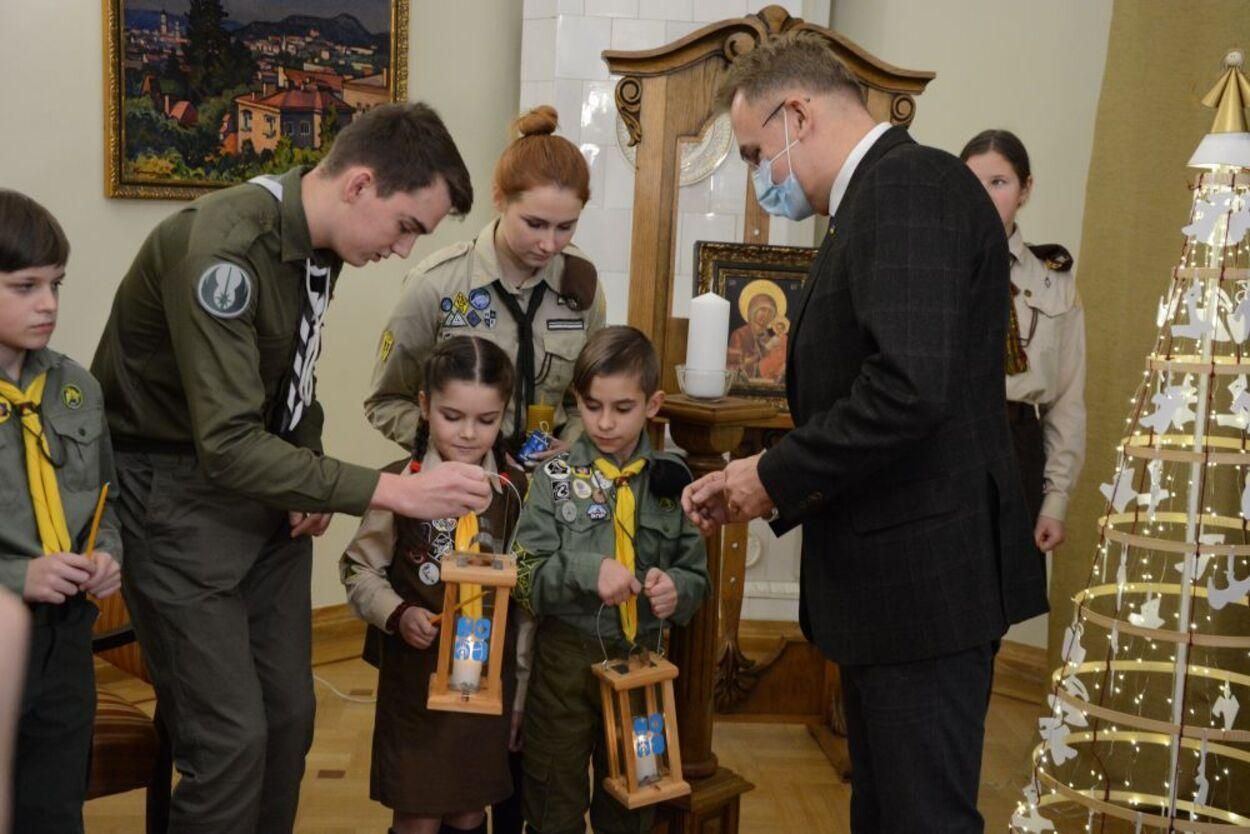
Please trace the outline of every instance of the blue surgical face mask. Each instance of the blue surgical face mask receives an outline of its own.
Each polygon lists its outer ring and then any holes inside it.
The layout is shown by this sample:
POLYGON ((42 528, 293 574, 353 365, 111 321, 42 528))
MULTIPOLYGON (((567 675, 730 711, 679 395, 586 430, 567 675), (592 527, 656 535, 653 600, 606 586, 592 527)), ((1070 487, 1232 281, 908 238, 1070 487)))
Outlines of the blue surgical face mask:
POLYGON ((786 143, 782 151, 773 157, 760 162, 753 174, 753 183, 758 203, 770 215, 781 216, 798 222, 811 216, 814 212, 793 171, 790 158, 790 149, 798 140, 790 141, 788 135, 788 115, 783 107, 782 112, 786 143), (782 154, 786 154, 789 172, 785 180, 779 184, 773 182, 771 169, 772 165, 782 154))

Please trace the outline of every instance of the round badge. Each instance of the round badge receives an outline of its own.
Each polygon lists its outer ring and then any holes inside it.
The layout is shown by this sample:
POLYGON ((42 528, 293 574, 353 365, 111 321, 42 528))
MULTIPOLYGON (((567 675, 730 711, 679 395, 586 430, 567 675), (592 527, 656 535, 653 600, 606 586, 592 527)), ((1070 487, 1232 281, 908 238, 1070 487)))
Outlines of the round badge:
POLYGON ((585 480, 577 479, 572 482, 573 493, 580 499, 584 500, 590 498, 592 493, 592 489, 589 482, 585 480))
POLYGON ((438 583, 440 576, 439 566, 432 562, 426 562, 419 567, 419 577, 424 584, 431 586, 438 583))
POLYGON ((596 485, 601 489, 607 490, 611 485, 611 481, 603 473, 596 470, 593 474, 593 478, 596 485))
POLYGON ((483 288, 479 288, 470 292, 469 299, 471 305, 478 310, 484 310, 490 306, 491 300, 489 292, 483 288))
POLYGON ((232 263, 219 262, 206 269, 199 278, 197 289, 197 301, 209 313, 217 318, 229 319, 241 315, 248 307, 252 292, 252 284, 250 276, 240 267, 232 263))
POLYGON ((442 533, 449 533, 455 531, 457 520, 453 518, 434 519, 431 524, 435 530, 442 533))
POLYGON ((552 480, 559 481, 567 480, 570 476, 571 470, 566 460, 559 458, 553 458, 544 465, 544 471, 552 480))
POLYGON ((453 304, 451 298, 447 297, 443 297, 440 302, 440 310, 445 313, 451 312, 453 304))
POLYGON ((599 488, 592 491, 592 499, 595 503, 606 504, 607 502, 607 498, 605 492, 599 488))
POLYGON ((570 523, 574 521, 576 517, 576 507, 572 502, 564 501, 558 505, 558 512, 560 516, 566 523, 570 523))
POLYGON ((605 505, 598 503, 593 503, 587 507, 587 516, 594 521, 600 521, 606 519, 608 515, 608 510, 605 505))
POLYGON ((61 391, 61 398, 66 407, 72 410, 77 410, 82 407, 84 400, 81 390, 76 386, 72 384, 66 384, 61 391))

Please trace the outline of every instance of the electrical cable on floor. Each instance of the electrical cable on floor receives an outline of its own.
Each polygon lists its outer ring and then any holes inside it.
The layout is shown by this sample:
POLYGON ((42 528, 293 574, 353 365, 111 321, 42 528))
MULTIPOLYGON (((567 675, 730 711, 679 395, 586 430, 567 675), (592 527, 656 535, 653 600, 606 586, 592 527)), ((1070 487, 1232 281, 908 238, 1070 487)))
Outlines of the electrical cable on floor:
POLYGON ((331 692, 341 700, 352 703, 367 704, 376 704, 376 697, 367 697, 351 695, 342 691, 329 681, 314 673, 312 678, 332 691, 331 692))

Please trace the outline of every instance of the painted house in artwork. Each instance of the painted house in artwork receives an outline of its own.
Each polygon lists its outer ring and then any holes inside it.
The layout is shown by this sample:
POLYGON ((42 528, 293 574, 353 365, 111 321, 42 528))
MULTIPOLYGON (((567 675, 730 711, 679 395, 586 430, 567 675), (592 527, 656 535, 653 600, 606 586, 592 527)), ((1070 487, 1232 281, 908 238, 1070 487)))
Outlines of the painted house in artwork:
POLYGON ((249 141, 256 153, 274 149, 283 135, 288 136, 294 147, 318 149, 321 145, 321 126, 331 109, 336 110, 339 128, 348 124, 352 117, 352 108, 335 92, 315 85, 299 89, 280 90, 267 96, 253 92, 235 98, 237 139, 236 146, 241 150, 249 141))

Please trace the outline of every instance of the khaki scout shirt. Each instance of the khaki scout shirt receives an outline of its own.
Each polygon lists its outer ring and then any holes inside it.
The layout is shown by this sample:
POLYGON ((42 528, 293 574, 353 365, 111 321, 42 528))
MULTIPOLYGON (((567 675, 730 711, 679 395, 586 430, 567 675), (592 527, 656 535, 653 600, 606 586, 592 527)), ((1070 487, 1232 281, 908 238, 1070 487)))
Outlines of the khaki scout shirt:
MULTIPOLYGON (((0 377, 24 390, 46 369, 48 376, 40 409, 41 424, 48 441, 67 524, 74 548, 80 552, 85 545, 102 485, 115 480, 112 455, 100 386, 84 368, 56 351, 45 349, 28 353, 19 380, 11 380, 0 370, 0 377)), ((21 596, 30 560, 44 555, 30 495, 21 420, 0 396, 0 520, 0 585, 21 596)), ((107 501, 94 549, 111 554, 120 564, 122 553, 114 490, 107 501)))
POLYGON ((120 286, 92 366, 103 387, 109 422, 117 445, 192 444, 206 477, 217 486, 287 510, 364 512, 380 478, 376 471, 321 456, 322 409, 316 401, 306 410, 300 423, 284 438, 272 432, 286 405, 306 288, 305 259, 330 268, 331 289, 343 263, 331 252, 313 249, 301 197, 300 182, 305 170, 296 168, 279 177, 281 201, 260 185, 244 184, 200 198, 159 224, 146 240, 120 286))
MULTIPOLYGON (((575 359, 589 336, 605 325, 606 299, 590 261, 573 246, 567 247, 518 288, 503 280, 493 240, 498 220, 492 220, 472 242, 460 242, 433 254, 408 273, 402 294, 382 335, 365 411, 370 423, 386 436, 410 450, 420 418, 417 396, 421 385, 423 364, 437 342, 455 335, 478 335, 499 345, 515 363, 518 351, 518 328, 514 317, 497 297, 493 282, 499 279, 525 312, 532 292, 541 281, 549 288, 534 318, 535 401, 555 406, 555 428, 564 427, 561 436, 570 441, 581 429, 575 410, 565 408, 575 359)), ((514 401, 510 398, 502 428, 505 438, 511 435, 516 421, 514 401)))
POLYGON ((1085 458, 1086 415, 1084 389, 1086 367, 1084 315, 1073 272, 1050 269, 1025 244, 1018 226, 1008 240, 1012 258, 1011 281, 1019 290, 1013 301, 1029 368, 1023 373, 1006 376, 1007 400, 1037 405, 1040 413, 1045 452, 1044 493, 1040 514, 1062 521, 1085 458))
MULTIPOLYGON (((568 452, 552 458, 535 468, 516 532, 514 549, 519 559, 518 601, 539 617, 553 616, 589 635, 600 635, 605 643, 619 645, 624 639, 617 610, 601 607, 597 581, 602 561, 615 558, 614 486, 594 469, 594 460, 602 455, 583 434, 568 452)), ((690 476, 679 456, 652 450, 644 430, 632 459, 647 458, 647 466, 629 482, 636 500, 635 547, 635 575, 642 583, 649 569, 656 566, 671 576, 678 593, 678 605, 671 619, 680 625, 690 621, 708 591, 707 559, 703 536, 680 509, 680 490, 690 476), (671 496, 656 493, 657 466, 678 467, 681 478, 671 496)), ((661 626, 642 593, 638 598, 638 638, 640 645, 661 626)))

